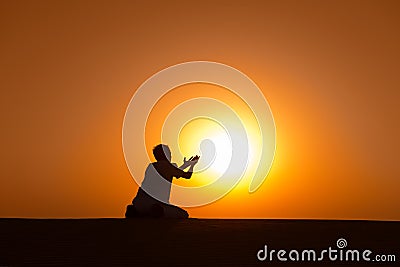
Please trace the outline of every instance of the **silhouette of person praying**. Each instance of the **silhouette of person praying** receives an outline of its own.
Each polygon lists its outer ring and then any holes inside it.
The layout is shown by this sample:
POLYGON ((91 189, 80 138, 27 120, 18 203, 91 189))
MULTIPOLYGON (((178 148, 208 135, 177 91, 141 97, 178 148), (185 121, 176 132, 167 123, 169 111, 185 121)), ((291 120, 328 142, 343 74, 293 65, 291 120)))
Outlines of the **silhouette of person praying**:
POLYGON ((156 162, 150 163, 146 169, 144 179, 131 205, 128 206, 127 210, 126 217, 141 217, 188 218, 189 216, 185 210, 169 203, 170 194, 173 177, 180 178, 190 179, 192 175, 194 166, 196 165, 199 159, 199 156, 191 157, 187 161, 185 157, 183 164, 178 168, 176 163, 171 163, 171 152, 168 146, 163 144, 160 144, 154 147, 153 152, 156 162), (189 167, 188 171, 184 171, 184 170, 189 167))

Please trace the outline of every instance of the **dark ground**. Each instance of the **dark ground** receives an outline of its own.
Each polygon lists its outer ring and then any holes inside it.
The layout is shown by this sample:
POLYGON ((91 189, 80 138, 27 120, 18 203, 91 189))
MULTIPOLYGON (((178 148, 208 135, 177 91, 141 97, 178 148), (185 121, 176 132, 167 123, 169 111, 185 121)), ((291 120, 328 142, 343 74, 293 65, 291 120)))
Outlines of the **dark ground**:
POLYGON ((282 220, 255 220, 191 219, 178 221, 172 220, 138 219, 0 219, 0 266, 119 266, 123 265, 138 266, 288 266, 400 266, 400 222, 358 221, 282 220), (361 251, 368 249, 372 251, 371 258, 378 254, 395 254, 396 262, 379 263, 373 262, 329 261, 327 254, 325 261, 315 262, 279 262, 275 254, 273 261, 259 261, 256 256, 258 251, 268 244, 268 250, 286 249, 286 258, 290 250, 314 249, 317 253, 330 247, 337 250, 336 241, 340 238, 347 239, 347 249, 357 249, 361 251))

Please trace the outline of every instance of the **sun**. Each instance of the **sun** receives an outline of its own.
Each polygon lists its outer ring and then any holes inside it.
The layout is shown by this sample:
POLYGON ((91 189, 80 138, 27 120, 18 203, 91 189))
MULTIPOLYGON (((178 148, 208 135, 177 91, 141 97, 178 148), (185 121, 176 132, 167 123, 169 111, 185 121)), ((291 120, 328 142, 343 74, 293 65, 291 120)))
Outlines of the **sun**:
MULTIPOLYGON (((214 182, 224 174, 229 168, 232 175, 239 176, 243 175, 240 166, 232 165, 232 139, 226 128, 218 122, 212 119, 204 117, 198 117, 189 121, 181 128, 177 142, 179 153, 172 160, 179 162, 185 157, 193 155, 200 155, 199 163, 196 166, 194 173, 196 178, 190 182, 180 181, 187 186, 202 186, 214 182)), ((247 165, 252 169, 246 170, 246 174, 252 172, 254 168, 252 163, 252 159, 257 156, 257 147, 253 140, 257 140, 256 131, 247 131, 251 138, 248 142, 249 150, 247 151, 248 160, 247 165)))
POLYGON ((216 178, 220 177, 228 168, 232 157, 232 146, 230 137, 225 128, 217 122, 211 119, 202 117, 198 117, 186 123, 182 128, 179 134, 178 142, 179 150, 182 156, 200 155, 200 159, 195 171, 196 175, 201 175, 203 183, 204 181, 212 182, 216 178))

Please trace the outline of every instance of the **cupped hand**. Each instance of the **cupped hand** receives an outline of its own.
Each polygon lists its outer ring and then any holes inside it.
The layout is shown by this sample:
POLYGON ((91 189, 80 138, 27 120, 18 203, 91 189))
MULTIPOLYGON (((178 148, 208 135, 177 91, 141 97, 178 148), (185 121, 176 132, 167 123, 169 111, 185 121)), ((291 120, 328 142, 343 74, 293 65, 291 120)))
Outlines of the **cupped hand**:
POLYGON ((200 156, 196 155, 195 157, 191 157, 190 160, 191 165, 193 165, 193 166, 198 163, 200 156))
POLYGON ((193 156, 191 157, 187 160, 186 161, 186 157, 184 157, 183 162, 185 165, 189 165, 191 161, 193 158, 193 156))

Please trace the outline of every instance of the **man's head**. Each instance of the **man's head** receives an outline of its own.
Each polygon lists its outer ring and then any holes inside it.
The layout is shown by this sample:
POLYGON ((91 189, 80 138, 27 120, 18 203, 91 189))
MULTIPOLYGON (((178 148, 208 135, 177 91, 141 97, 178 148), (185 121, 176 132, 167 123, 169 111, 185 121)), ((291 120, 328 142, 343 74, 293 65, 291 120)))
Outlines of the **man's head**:
POLYGON ((166 160, 170 162, 171 160, 171 152, 168 146, 163 144, 159 144, 153 148, 153 154, 156 160, 159 161, 166 160))

